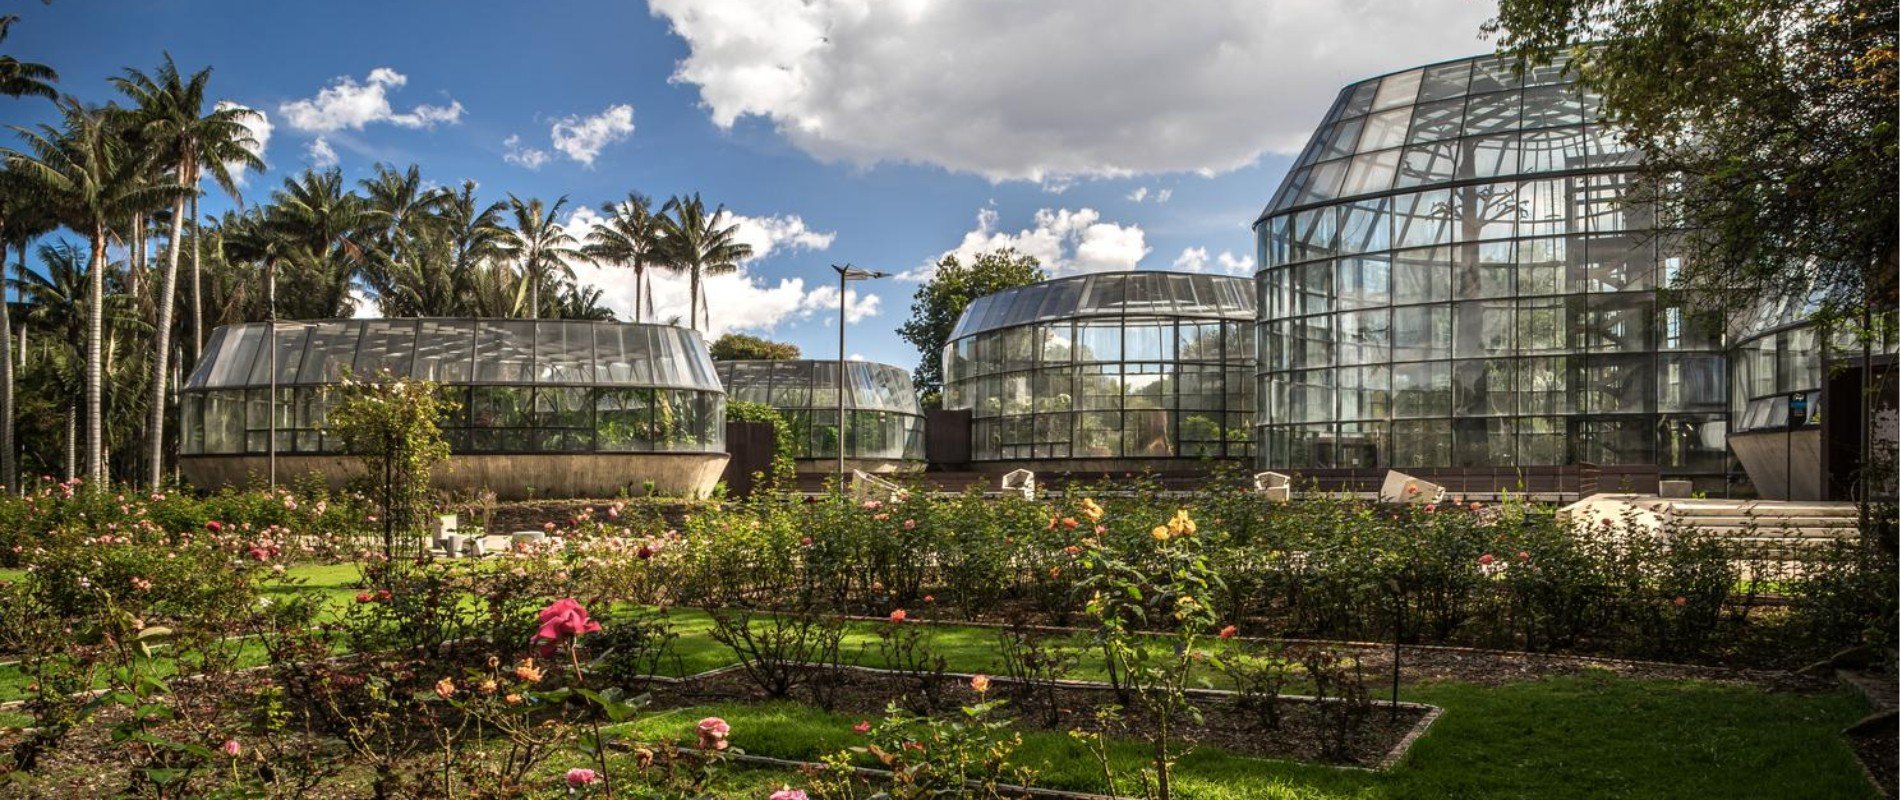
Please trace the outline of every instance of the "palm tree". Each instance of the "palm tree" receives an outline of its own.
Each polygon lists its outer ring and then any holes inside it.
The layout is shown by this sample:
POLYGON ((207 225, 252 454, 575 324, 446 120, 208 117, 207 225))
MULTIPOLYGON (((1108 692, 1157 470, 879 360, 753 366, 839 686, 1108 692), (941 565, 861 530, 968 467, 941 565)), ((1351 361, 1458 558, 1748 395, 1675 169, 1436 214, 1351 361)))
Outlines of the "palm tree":
POLYGON ((358 181, 365 193, 368 212, 376 227, 371 242, 376 252, 376 263, 369 276, 372 285, 386 281, 386 277, 374 274, 404 265, 407 254, 402 252, 404 245, 419 237, 434 222, 433 215, 445 200, 446 192, 425 187, 417 165, 412 164, 403 172, 378 163, 374 177, 358 181))
POLYGON ((15 400, 16 383, 12 321, 9 305, 5 300, 5 255, 9 245, 19 248, 19 271, 24 277, 27 273, 27 254, 31 241, 57 227, 45 206, 30 195, 30 187, 15 169, 0 170, 0 482, 8 491, 19 492, 17 452, 15 437, 17 410, 15 400))
POLYGON ((671 269, 689 274, 689 325, 697 331, 700 311, 704 302, 702 290, 705 277, 736 272, 740 261, 752 255, 751 245, 736 241, 737 224, 721 226, 727 218, 722 204, 709 215, 696 192, 690 197, 672 197, 662 212, 661 263, 671 269))
POLYGON ((285 179, 283 187, 273 193, 271 204, 260 218, 265 232, 285 240, 279 254, 296 272, 291 277, 302 290, 289 295, 286 316, 306 318, 348 317, 352 311, 351 291, 369 258, 370 243, 377 221, 361 196, 345 191, 340 171, 334 169, 321 172, 307 170, 299 176, 285 179))
POLYGON ((527 310, 531 319, 540 318, 540 291, 543 283, 552 279, 556 272, 571 280, 574 274, 568 260, 581 257, 575 241, 554 219, 568 200, 564 195, 548 207, 537 198, 524 202, 510 192, 508 201, 516 222, 505 245, 506 252, 518 262, 527 296, 527 310))
POLYGON ((39 271, 22 270, 18 279, 9 281, 27 309, 26 322, 35 330, 40 346, 51 358, 49 381, 52 395, 66 399, 60 405, 67 420, 66 477, 77 477, 82 463, 77 452, 77 422, 81 418, 80 404, 70 399, 85 393, 85 358, 92 304, 88 299, 91 273, 104 272, 106 267, 88 267, 88 258, 69 242, 60 240, 38 247, 39 271))
POLYGON ((106 112, 88 109, 71 100, 60 103, 64 116, 63 130, 44 125, 37 130, 13 127, 26 143, 30 153, 7 150, 8 163, 24 175, 36 192, 68 226, 90 238, 91 257, 85 387, 88 477, 95 489, 105 483, 103 412, 104 332, 103 299, 105 295, 106 249, 110 236, 109 225, 136 210, 157 207, 181 193, 176 186, 148 183, 140 179, 147 164, 141 153, 126 147, 106 112))
POLYGON ((563 319, 598 321, 614 321, 615 313, 601 302, 603 293, 598 287, 570 285, 563 288, 558 298, 558 316, 563 319))
MULTIPOLYGON (((48 99, 58 99, 59 93, 51 84, 58 80, 58 74, 50 67, 42 64, 20 61, 11 56, 0 55, 0 94, 13 97, 36 96, 48 99)), ((0 42, 4 42, 12 24, 18 21, 18 15, 0 16, 0 42)))
POLYGON ((153 77, 132 68, 112 83, 136 105, 129 118, 138 139, 154 148, 161 163, 169 166, 179 191, 172 201, 166 263, 157 300, 150 409, 147 432, 147 477, 150 487, 156 491, 163 476, 166 397, 179 260, 188 197, 197 194, 201 175, 206 171, 227 194, 235 198, 240 195, 230 169, 233 164, 260 172, 265 167, 255 151, 258 145, 245 121, 258 115, 252 110, 229 105, 205 111, 206 87, 212 70, 206 68, 184 79, 168 53, 153 77))
POLYGON ((634 314, 637 323, 653 315, 651 294, 646 288, 646 271, 659 249, 661 219, 652 212, 650 199, 638 193, 630 193, 623 202, 602 204, 601 211, 607 220, 589 233, 583 253, 597 262, 615 263, 632 269, 635 279, 634 314))

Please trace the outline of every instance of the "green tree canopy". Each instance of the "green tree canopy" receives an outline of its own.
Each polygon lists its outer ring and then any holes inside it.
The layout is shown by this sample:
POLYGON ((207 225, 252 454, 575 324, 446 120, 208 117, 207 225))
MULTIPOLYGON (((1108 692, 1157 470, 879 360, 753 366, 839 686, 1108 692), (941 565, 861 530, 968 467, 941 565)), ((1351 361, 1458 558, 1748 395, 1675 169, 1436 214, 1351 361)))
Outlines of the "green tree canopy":
POLYGON ((1798 297, 1814 293, 1840 312, 1893 299, 1900 220, 1893 169, 1900 152, 1896 142, 1896 7, 1892 0, 1501 0, 1498 17, 1487 24, 1506 53, 1535 63, 1568 52, 1583 84, 1600 96, 1606 115, 1630 143, 1646 152, 1645 183, 1683 228, 1686 260, 1676 278, 1692 300, 1711 306, 1733 297, 1798 297))
POLYGON ((913 373, 914 383, 927 407, 936 407, 940 402, 942 383, 941 353, 958 319, 970 302, 977 298, 1006 289, 1038 282, 1048 278, 1036 258, 1009 248, 979 253, 966 267, 955 255, 946 255, 936 264, 935 274, 915 293, 909 319, 898 329, 899 335, 918 349, 921 363, 913 373))
POLYGON ((714 340, 710 346, 711 357, 717 360, 797 360, 801 355, 799 347, 794 344, 770 340, 765 338, 741 333, 727 333, 714 340))

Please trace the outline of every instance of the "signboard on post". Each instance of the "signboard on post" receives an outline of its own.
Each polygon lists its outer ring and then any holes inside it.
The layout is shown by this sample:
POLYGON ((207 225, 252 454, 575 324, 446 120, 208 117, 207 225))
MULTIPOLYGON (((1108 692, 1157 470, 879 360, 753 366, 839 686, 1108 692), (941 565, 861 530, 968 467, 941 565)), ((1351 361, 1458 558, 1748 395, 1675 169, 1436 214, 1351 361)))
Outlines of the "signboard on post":
POLYGON ((1794 393, 1788 396, 1788 423, 1790 427, 1800 427, 1806 423, 1808 416, 1808 393, 1794 393))

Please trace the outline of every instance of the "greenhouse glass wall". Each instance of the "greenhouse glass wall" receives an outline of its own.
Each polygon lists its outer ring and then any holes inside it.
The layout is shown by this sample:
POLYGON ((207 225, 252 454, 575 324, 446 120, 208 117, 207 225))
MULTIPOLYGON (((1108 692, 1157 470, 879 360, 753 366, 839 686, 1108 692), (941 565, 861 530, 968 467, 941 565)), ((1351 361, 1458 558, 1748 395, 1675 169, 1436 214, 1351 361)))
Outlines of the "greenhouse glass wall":
MULTIPOLYGON (((276 323, 276 451, 280 458, 312 457, 295 463, 297 470, 336 461, 342 442, 323 428, 332 389, 346 374, 364 378, 385 374, 436 382, 455 409, 439 422, 456 461, 445 474, 472 471, 494 491, 506 482, 547 495, 588 486, 643 485, 648 479, 698 489, 705 464, 724 461, 724 394, 706 348, 696 331, 667 326, 550 320, 376 319, 276 323), (680 471, 679 479, 604 473, 632 468, 634 461, 680 471), (500 477, 486 468, 509 464, 523 474, 500 477), (672 461, 635 457, 674 454, 672 461), (569 458, 552 462, 540 457, 558 454, 569 458)), ((259 466, 270 448, 272 348, 267 324, 219 327, 181 392, 182 459, 213 482, 259 466)))
MULTIPOLYGON (((1829 330, 1815 321, 1816 306, 1809 304, 1764 307, 1737 322, 1730 356, 1731 384, 1729 444, 1744 467, 1754 492, 1767 499, 1852 499, 1853 470, 1858 464, 1860 403, 1885 391, 1884 402, 1875 401, 1877 410, 1893 405, 1891 385, 1894 357, 1900 350, 1892 314, 1876 317, 1869 340, 1863 343, 1857 333, 1859 325, 1843 320, 1829 330), (1876 392, 1861 392, 1860 364, 1865 356, 1876 369, 1876 392)), ((1891 427, 1876 426, 1876 451, 1893 452, 1891 427)))
MULTIPOLYGON (((801 470, 832 472, 837 456, 838 362, 818 360, 738 360, 715 362, 720 379, 732 400, 762 403, 775 407, 790 425, 798 446, 795 458, 801 470)), ((908 371, 892 365, 850 360, 846 364, 845 412, 847 421, 845 455, 848 463, 868 472, 921 467, 924 459, 924 417, 908 371)))
POLYGON ((1166 460, 1243 459, 1251 457, 1254 298, 1245 279, 1211 275, 1138 271, 1094 274, 1047 281, 978 298, 967 307, 944 350, 944 408, 971 411, 971 457, 974 462, 996 464, 1062 462, 1075 469, 1167 468, 1166 460))
POLYGON ((1511 63, 1487 56, 1408 70, 1345 87, 1257 223, 1260 361, 1259 466, 1269 469, 1356 479, 1398 469, 1415 472, 1488 468, 1504 489, 1527 473, 1583 464, 1641 466, 1648 475, 1695 477, 1704 489, 1723 491, 1730 464, 1725 444, 1728 404, 1721 324, 1665 302, 1656 292, 1681 264, 1678 248, 1647 205, 1632 201, 1639 159, 1601 119, 1599 98, 1577 86, 1561 64, 1514 72, 1511 63))

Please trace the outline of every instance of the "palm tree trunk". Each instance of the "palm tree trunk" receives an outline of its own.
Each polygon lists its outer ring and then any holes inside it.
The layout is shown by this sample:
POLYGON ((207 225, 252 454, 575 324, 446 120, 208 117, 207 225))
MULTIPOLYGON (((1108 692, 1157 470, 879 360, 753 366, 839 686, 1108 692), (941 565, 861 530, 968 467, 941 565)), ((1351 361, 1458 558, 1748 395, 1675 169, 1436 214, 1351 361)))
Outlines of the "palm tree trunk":
POLYGON ((67 421, 66 454, 65 464, 66 468, 66 479, 70 481, 78 476, 78 407, 70 403, 67 408, 67 421))
POLYGON ((201 355, 203 340, 202 331, 203 325, 201 301, 202 288, 200 250, 200 229, 197 193, 193 192, 189 200, 192 229, 191 292, 192 328, 193 342, 191 356, 194 363, 201 355))
POLYGON ((87 479, 92 488, 103 488, 106 470, 104 458, 103 401, 103 364, 105 285, 105 273, 108 267, 106 252, 107 235, 103 224, 95 224, 92 236, 92 260, 89 272, 88 324, 85 380, 87 479))
POLYGON ((701 276, 699 270, 696 266, 690 270, 689 303, 689 326, 694 330, 698 330, 699 299, 701 288, 701 276))
MULTIPOLYGON (((14 440, 14 364, 10 310, 6 302, 4 244, 0 242, 0 482, 8 492, 18 493, 16 455, 14 440)), ((23 236, 20 247, 22 264, 20 268, 25 269, 26 243, 23 236)))
MULTIPOLYGON (((152 387, 148 424, 147 475, 150 489, 156 493, 164 477, 164 425, 167 411, 166 396, 172 325, 180 254, 179 249, 187 200, 182 196, 174 200, 171 234, 167 249, 167 261, 161 282, 157 305, 152 387)), ((194 178, 189 167, 181 164, 180 179, 181 188, 190 188, 194 178)))

